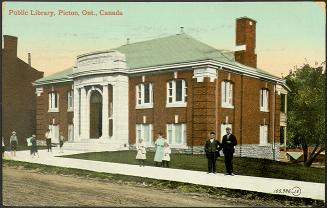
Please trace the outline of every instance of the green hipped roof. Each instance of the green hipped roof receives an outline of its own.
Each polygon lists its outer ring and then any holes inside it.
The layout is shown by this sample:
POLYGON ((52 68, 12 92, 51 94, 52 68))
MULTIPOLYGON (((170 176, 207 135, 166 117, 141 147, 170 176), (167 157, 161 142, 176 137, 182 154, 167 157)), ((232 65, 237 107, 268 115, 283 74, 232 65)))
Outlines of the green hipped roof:
MULTIPOLYGON (((117 48, 113 49, 125 54, 127 65, 129 69, 163 65, 170 64, 194 61, 205 60, 210 59, 241 67, 248 67, 235 61, 232 51, 220 50, 201 42, 186 34, 178 34, 170 36, 141 42, 140 42, 123 45, 117 48)), ((73 72, 73 67, 72 67, 35 81, 36 84, 46 81, 53 81, 68 78, 67 76, 73 72)), ((258 72, 266 74, 273 76, 273 75, 263 70, 252 68, 258 72)))
POLYGON ((73 67, 69 67, 71 68, 64 69, 64 70, 50 75, 42 78, 35 81, 35 83, 47 81, 64 80, 62 79, 68 78, 67 76, 73 73, 73 67))
POLYGON ((179 34, 147 41, 124 45, 119 47, 115 49, 126 55, 127 64, 130 69, 161 65, 178 63, 201 60, 210 59, 217 60, 228 63, 232 63, 233 61, 227 58, 229 56, 221 54, 223 52, 201 42, 196 40, 190 36, 185 34, 179 34))

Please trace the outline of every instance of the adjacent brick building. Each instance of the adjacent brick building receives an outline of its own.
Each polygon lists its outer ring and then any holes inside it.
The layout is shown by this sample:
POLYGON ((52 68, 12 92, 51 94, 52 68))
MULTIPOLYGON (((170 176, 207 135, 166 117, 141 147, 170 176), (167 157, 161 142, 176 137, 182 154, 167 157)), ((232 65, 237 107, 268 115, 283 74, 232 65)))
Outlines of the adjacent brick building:
MULTIPOLYGON (((104 150, 108 147, 126 148, 134 146, 137 139, 143 138, 149 148, 153 147, 157 133, 161 131, 174 150, 191 153, 201 153, 209 132, 215 131, 219 140, 225 133, 225 127, 230 126, 238 141, 236 154, 242 156, 275 159, 279 159, 280 133, 281 125, 286 129, 285 117, 281 118, 281 98, 285 104, 287 91, 285 80, 272 75, 256 67, 257 59, 255 52, 255 32, 256 22, 248 17, 236 19, 236 44, 240 50, 235 52, 216 49, 201 42, 184 33, 147 41, 123 45, 115 49, 84 54, 77 57, 76 66, 45 78, 37 80, 34 84, 37 92, 37 137, 43 137, 45 131, 49 126, 56 138, 61 130, 64 136, 77 145, 83 143, 100 145, 104 150)), ((281 132, 284 139, 285 129, 281 132)), ((286 114, 286 106, 282 110, 286 114)))
POLYGON ((2 114, 1 125, 2 135, 5 139, 6 145, 9 145, 9 140, 12 131, 16 131, 20 143, 25 143, 27 138, 36 132, 36 104, 35 89, 32 84, 34 81, 43 77, 43 72, 37 70, 31 66, 31 63, 26 63, 19 58, 17 56, 18 38, 13 36, 4 35, 4 47, 2 50, 2 67, 1 76, 2 98, 2 114))

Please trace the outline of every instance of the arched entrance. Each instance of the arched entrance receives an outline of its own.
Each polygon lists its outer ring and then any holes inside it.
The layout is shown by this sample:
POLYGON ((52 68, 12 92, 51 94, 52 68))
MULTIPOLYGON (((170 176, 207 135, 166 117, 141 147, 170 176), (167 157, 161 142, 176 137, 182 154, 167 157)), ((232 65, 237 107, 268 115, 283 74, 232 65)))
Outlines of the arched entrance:
POLYGON ((99 138, 102 136, 102 95, 96 90, 95 90, 91 92, 90 103, 90 139, 99 138))

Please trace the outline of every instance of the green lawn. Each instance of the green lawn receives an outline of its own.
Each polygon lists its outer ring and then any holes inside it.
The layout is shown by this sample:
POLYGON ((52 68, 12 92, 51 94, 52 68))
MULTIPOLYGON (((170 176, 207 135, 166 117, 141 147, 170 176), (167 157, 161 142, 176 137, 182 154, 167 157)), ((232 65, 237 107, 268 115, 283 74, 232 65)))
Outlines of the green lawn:
MULTIPOLYGON (((253 176, 275 178, 305 181, 323 183, 325 182, 325 169, 317 168, 308 168, 298 164, 291 164, 263 159, 245 158, 235 157, 233 161, 235 174, 253 176)), ((139 164, 135 159, 136 151, 127 151, 105 152, 88 153, 72 155, 62 156, 63 157, 110 162, 132 164, 139 164)), ((207 171, 207 160, 204 155, 173 154, 171 154, 170 168, 193 170, 200 171, 207 171)), ((223 157, 219 157, 217 163, 217 172, 224 173, 225 169, 223 157)), ((154 156, 154 152, 147 152, 147 159, 145 163, 146 166, 154 166, 153 160, 154 156)))

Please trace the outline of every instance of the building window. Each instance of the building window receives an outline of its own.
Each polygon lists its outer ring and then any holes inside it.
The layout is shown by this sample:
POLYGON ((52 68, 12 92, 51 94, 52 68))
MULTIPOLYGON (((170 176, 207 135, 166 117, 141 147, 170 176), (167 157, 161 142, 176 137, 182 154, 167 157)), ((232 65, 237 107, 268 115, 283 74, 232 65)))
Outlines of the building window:
POLYGON ((222 141, 222 137, 227 134, 226 132, 226 128, 229 127, 231 128, 231 134, 232 132, 232 124, 222 123, 221 126, 221 135, 220 133, 221 136, 220 141, 222 141))
POLYGON ((172 145, 186 145, 186 124, 167 124, 167 139, 169 144, 172 145))
POLYGON ((268 125, 260 125, 260 143, 258 144, 263 145, 267 145, 268 143, 268 125))
POLYGON ((281 105, 280 110, 282 113, 286 113, 286 94, 281 94, 281 105))
POLYGON ((260 111, 263 111, 268 112, 268 107, 269 91, 266 89, 261 89, 260 92, 260 111))
POLYGON ((67 99, 68 111, 73 111, 73 91, 71 90, 72 91, 68 91, 67 95, 67 99))
POLYGON ((153 106, 153 95, 152 84, 150 83, 141 83, 143 84, 138 84, 136 87, 136 107, 139 108, 152 108, 153 106))
POLYGON ((187 97, 187 88, 185 80, 179 79, 177 80, 171 80, 167 82, 167 107, 186 107, 187 97))
POLYGON ((52 144, 53 143, 59 143, 59 125, 54 124, 50 124, 48 128, 49 128, 52 141, 51 139, 52 144))
POLYGON ((232 108, 233 106, 233 84, 229 81, 223 81, 222 84, 222 89, 221 87, 222 91, 221 93, 222 95, 222 107, 228 108, 232 108))
POLYGON ((284 126, 280 126, 280 145, 286 145, 285 142, 285 127, 284 126))
POLYGON ((152 138, 153 133, 152 128, 152 124, 136 124, 136 143, 139 139, 143 139, 144 143, 148 146, 152 145, 153 137, 152 138))
POLYGON ((59 110, 59 93, 55 92, 52 92, 48 94, 49 96, 49 112, 58 112, 59 110))

